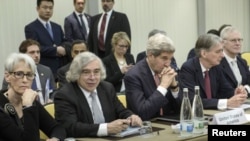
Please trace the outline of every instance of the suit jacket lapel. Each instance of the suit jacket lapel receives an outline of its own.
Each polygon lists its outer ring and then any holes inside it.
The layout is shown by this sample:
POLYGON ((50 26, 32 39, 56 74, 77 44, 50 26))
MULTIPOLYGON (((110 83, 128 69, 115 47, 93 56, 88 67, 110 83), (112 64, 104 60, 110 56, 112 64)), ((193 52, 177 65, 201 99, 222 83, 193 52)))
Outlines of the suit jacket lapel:
MULTIPOLYGON (((204 78, 202 70, 200 64, 199 59, 197 56, 195 60, 194 58, 194 64, 196 75, 198 76, 195 78, 199 80, 195 81, 199 83, 195 85, 197 85, 200 84, 201 88, 200 89, 204 91, 205 94, 205 89, 204 78)), ((205 95, 201 97, 206 97, 206 95, 205 95)))
MULTIPOLYGON (((106 37, 110 37, 109 36, 109 34, 113 32, 110 32, 112 26, 113 28, 114 24, 113 26, 115 19, 115 15, 116 15, 115 11, 113 11, 109 19, 106 33, 106 37)), ((111 36, 112 38, 112 35, 111 36)), ((107 39, 108 38, 106 38, 106 39, 107 39)), ((106 41, 105 42, 106 44, 106 41)))
POLYGON ((224 71, 226 76, 230 78, 233 82, 236 87, 238 84, 238 83, 234 75, 232 70, 225 57, 224 57, 221 62, 221 63, 223 70, 224 71))
POLYGON ((103 88, 100 88, 100 84, 97 88, 97 92, 98 96, 102 109, 104 117, 105 122, 108 118, 106 118, 110 116, 106 114, 110 112, 108 112, 109 110, 107 106, 106 103, 108 103, 108 101, 106 97, 105 96, 109 94, 106 94, 106 90, 105 92, 103 88))
MULTIPOLYGON (((73 12, 74 17, 76 21, 78 24, 79 30, 80 28, 80 33, 83 35, 81 36, 85 38, 85 35, 82 29, 82 27, 78 19, 78 15, 75 14, 75 12, 73 12)), ((86 33, 86 35, 87 35, 87 34, 86 33)))
MULTIPOLYGON (((48 38, 49 36, 49 38, 53 43, 54 41, 51 37, 45 26, 37 19, 36 22, 37 20, 37 26, 40 28, 37 28, 41 30, 41 33, 42 31, 45 35, 46 33, 48 38)), ((55 33, 53 23, 51 22, 50 21, 52 31, 53 33, 53 37, 54 35, 54 31, 55 33)))
POLYGON ((72 86, 75 88, 71 89, 75 91, 74 93, 77 95, 76 97, 79 104, 81 108, 79 109, 83 109, 81 111, 82 113, 86 113, 86 114, 88 121, 94 123, 94 120, 93 119, 91 110, 87 100, 83 93, 76 82, 74 83, 72 83, 72 86))

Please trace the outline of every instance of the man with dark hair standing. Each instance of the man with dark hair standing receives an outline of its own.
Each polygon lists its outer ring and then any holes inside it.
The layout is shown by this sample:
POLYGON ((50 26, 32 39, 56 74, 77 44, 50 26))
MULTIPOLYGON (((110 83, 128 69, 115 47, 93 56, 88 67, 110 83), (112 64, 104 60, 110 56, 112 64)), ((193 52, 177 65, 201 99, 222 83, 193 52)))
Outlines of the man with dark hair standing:
MULTIPOLYGON (((130 39, 131 41, 131 34, 130 25, 127 17, 126 14, 114 11, 113 8, 114 4, 114 0, 101 0, 102 7, 104 12, 93 17, 88 40, 89 50, 97 55, 101 58, 103 58, 111 53, 112 48, 111 41, 113 34, 117 32, 122 32, 120 31, 126 32, 130 39)), ((130 49, 128 51, 130 54, 130 49)))
POLYGON ((87 42, 89 30, 91 20, 91 16, 88 14, 84 13, 84 9, 86 2, 86 0, 73 0, 75 9, 75 11, 71 14, 65 18, 64 22, 64 26, 65 36, 67 41, 71 42, 74 40, 83 40, 87 42))
POLYGON ((58 68, 65 64, 64 55, 66 58, 66 51, 62 44, 64 41, 64 34, 62 29, 61 26, 49 20, 52 16, 53 12, 54 2, 53 0, 37 0, 37 7, 38 17, 36 20, 25 26, 25 33, 26 39, 33 39, 39 42, 41 46, 41 61, 40 63, 49 67, 52 71, 54 75, 55 78, 56 76, 56 72, 58 68))

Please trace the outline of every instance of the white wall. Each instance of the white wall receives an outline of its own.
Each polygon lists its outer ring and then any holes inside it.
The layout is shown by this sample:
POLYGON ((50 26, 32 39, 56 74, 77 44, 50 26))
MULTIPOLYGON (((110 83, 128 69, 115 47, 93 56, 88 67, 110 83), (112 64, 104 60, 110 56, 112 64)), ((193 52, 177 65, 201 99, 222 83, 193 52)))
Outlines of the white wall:
MULTIPOLYGON (((249 17, 250 19, 249 10, 249 0, 115 0, 114 10, 126 13, 130 21, 132 33, 132 52, 135 58, 138 52, 145 50, 148 32, 155 28, 165 30, 175 43, 176 49, 175 57, 179 66, 181 66, 186 59, 188 51, 193 47, 198 36, 198 20, 202 19, 204 24, 205 25, 199 25, 204 32, 211 28, 216 28, 225 23, 231 24, 237 27, 242 32, 244 40, 244 51, 249 51, 249 17), (197 8, 197 1, 204 1, 204 17, 198 17, 197 8)), ((24 34, 24 26, 30 22, 37 18, 36 5, 36 0, 1 0, 0 9, 0 46, 1 50, 0 55, 0 84, 3 77, 3 67, 5 59, 10 52, 17 52, 20 42, 25 39, 24 34)), ((73 0, 54 0, 55 4, 52 20, 62 25, 65 17, 73 11, 73 0)), ((86 11, 101 12, 100 1, 102 0, 89 0, 91 7, 86 7, 86 11)))
POLYGON ((249 30, 250 32, 250 19, 249 21, 250 15, 249 16, 250 10, 249 12, 250 1, 248 0, 206 0, 206 29, 214 28, 218 29, 222 24, 230 24, 234 26, 239 29, 239 30, 242 34, 243 40, 244 38, 242 51, 250 51, 250 46, 249 42, 250 36, 249 30))

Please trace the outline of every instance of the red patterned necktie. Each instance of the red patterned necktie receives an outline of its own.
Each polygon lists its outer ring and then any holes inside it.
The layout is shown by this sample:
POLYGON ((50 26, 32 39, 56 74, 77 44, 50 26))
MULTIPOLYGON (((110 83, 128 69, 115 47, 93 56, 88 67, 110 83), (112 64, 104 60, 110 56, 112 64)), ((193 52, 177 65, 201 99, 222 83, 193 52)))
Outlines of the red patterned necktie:
POLYGON ((103 16, 103 18, 101 24, 99 35, 99 49, 103 51, 105 51, 104 42, 104 35, 106 23, 106 19, 107 15, 106 12, 103 16))
POLYGON ((211 91, 211 87, 209 73, 208 71, 205 71, 205 76, 204 80, 205 84, 205 90, 207 97, 207 99, 211 99, 212 97, 211 91))
MULTIPOLYGON (((157 86, 161 85, 160 84, 160 80, 159 75, 155 73, 154 78, 156 85, 157 86)), ((164 109, 160 108, 160 113, 161 117, 163 114, 163 110, 164 109)))

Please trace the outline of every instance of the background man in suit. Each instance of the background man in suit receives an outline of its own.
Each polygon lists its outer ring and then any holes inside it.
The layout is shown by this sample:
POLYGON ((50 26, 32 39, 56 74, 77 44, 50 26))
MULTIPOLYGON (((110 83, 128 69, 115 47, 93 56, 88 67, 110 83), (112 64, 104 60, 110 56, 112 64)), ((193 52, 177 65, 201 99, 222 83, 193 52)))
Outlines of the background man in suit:
POLYGON ((231 26, 228 26, 222 30, 221 34, 221 38, 222 38, 224 43, 223 45, 223 49, 224 57, 221 62, 220 65, 221 66, 225 76, 227 80, 233 88, 237 88, 240 85, 244 85, 244 86, 247 91, 249 95, 250 91, 250 86, 249 88, 250 80, 250 73, 246 61, 239 56, 240 55, 237 55, 241 53, 242 43, 243 40, 241 34, 236 28, 231 26))
POLYGON ((219 36, 211 34, 205 34, 200 36, 196 42, 195 49, 197 56, 190 59, 185 62, 182 66, 179 72, 179 77, 180 83, 182 88, 188 88, 189 92, 189 97, 192 103, 194 96, 194 88, 196 85, 200 87, 200 95, 202 99, 203 105, 205 109, 219 109, 223 110, 230 107, 237 107, 244 103, 247 97, 247 93, 242 85, 234 89, 225 78, 221 69, 219 65, 223 57, 223 45, 222 40, 219 36))
POLYGON ((141 61, 137 63, 126 73, 124 77, 125 87, 125 91, 127 102, 127 107, 140 116, 143 120, 147 120, 164 115, 168 115, 179 114, 180 102, 179 104, 178 95, 179 89, 178 84, 175 78, 177 74, 174 69, 170 67, 171 60, 175 51, 174 47, 173 42, 170 38, 165 35, 158 33, 148 39, 147 48, 147 57, 141 61))
MULTIPOLYGON (((114 0, 101 0, 102 7, 104 12, 93 17, 90 31, 89 36, 88 44, 90 48, 89 49, 89 50, 97 55, 101 58, 102 58, 108 55, 112 52, 111 49, 112 49, 111 40, 114 33, 122 31, 126 32, 130 39, 131 41, 131 33, 129 21, 126 15, 126 14, 114 11, 113 8, 114 4, 114 0), (101 26, 103 19, 107 19, 104 21, 106 21, 104 25, 103 24, 104 31, 102 30, 101 26), (106 13, 106 18, 104 18, 106 13), (102 37, 99 36, 102 35, 102 37)), ((128 51, 130 54, 130 49, 128 51)))
POLYGON ((67 132, 67 136, 74 137, 101 136, 105 136, 113 134, 119 133, 124 130, 130 125, 135 126, 140 126, 142 121, 138 116, 133 114, 130 110, 126 109, 119 100, 117 96, 114 88, 112 84, 108 82, 104 81, 106 74, 105 68, 100 58, 94 54, 90 52, 84 52, 77 55, 73 60, 71 64, 70 69, 66 76, 67 79, 70 83, 65 84, 62 88, 58 90, 55 96, 55 116, 56 120, 64 126, 67 132))
MULTIPOLYGON (((148 37, 149 38, 158 33, 160 33, 166 35, 168 34, 165 32, 166 31, 155 29, 153 29, 153 30, 149 32, 148 37)), ((141 51, 143 52, 138 53, 136 59, 136 63, 145 58, 146 58, 146 51, 141 51)), ((173 69, 175 69, 175 70, 177 73, 179 69, 177 65, 176 61, 174 57, 172 57, 171 62, 171 64, 170 64, 173 69)))
POLYGON ((51 21, 50 22, 51 15, 52 17, 54 4, 53 0, 37 0, 37 8, 38 16, 39 16, 36 20, 25 26, 25 33, 26 39, 33 39, 39 42, 41 46, 41 59, 40 63, 49 67, 52 71, 54 75, 55 78, 56 76, 56 72, 58 68, 65 64, 63 56, 67 55, 65 49, 62 45, 62 44, 64 40, 64 34, 62 29, 61 26, 51 21))
POLYGON ((65 37, 67 41, 71 42, 74 40, 83 40, 86 42, 87 42, 89 31, 90 24, 91 20, 91 16, 85 13, 84 14, 84 9, 86 2, 86 0, 73 0, 74 4, 75 10, 73 13, 66 17, 64 21, 64 25, 65 37), (82 20, 81 18, 82 16, 82 20))
MULTIPOLYGON (((38 95, 39 93, 39 97, 38 99, 42 105, 52 101, 53 97, 54 96, 50 95, 56 88, 56 86, 54 80, 53 74, 50 68, 41 64, 39 64, 40 60, 40 44, 36 41, 31 39, 27 39, 22 42, 19 47, 19 52, 22 53, 27 54, 35 61, 37 68, 36 72, 36 76, 34 80, 33 79, 32 89, 36 91, 39 90, 38 95)), ((8 87, 8 83, 4 80, 2 85, 2 89, 7 89, 8 87)))
MULTIPOLYGON (((88 51, 88 48, 86 43, 82 40, 74 40, 72 44, 71 50, 71 54, 72 58, 73 58, 80 53, 87 51, 88 51)), ((66 76, 66 72, 69 70, 71 62, 62 67, 57 70, 57 74, 59 86, 60 89, 66 82, 67 84, 66 76)))

